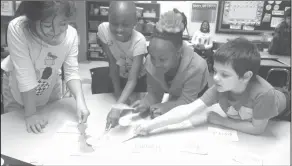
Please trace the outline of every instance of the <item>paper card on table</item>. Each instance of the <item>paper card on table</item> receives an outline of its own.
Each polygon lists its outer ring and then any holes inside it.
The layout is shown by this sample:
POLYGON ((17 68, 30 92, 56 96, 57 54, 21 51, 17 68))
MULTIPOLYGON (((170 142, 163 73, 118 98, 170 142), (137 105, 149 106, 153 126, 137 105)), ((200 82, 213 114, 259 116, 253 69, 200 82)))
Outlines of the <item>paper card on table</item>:
POLYGON ((79 130, 78 129, 78 123, 76 122, 66 121, 68 122, 65 122, 61 128, 56 132, 59 133, 69 133, 76 134, 80 134, 79 130))
POLYGON ((54 146, 56 147, 55 149, 58 153, 67 155, 76 154, 83 154, 90 153, 94 152, 94 149, 89 145, 87 145, 85 137, 78 134, 59 133, 56 133, 53 138, 54 140, 54 146))
POLYGON ((144 143, 135 143, 137 144, 132 144, 130 145, 131 151, 129 152, 134 153, 158 153, 162 152, 162 148, 161 145, 157 144, 153 144, 149 143, 148 144, 144 143))
POLYGON ((122 127, 118 126, 118 127, 113 128, 106 134, 99 137, 93 137, 87 140, 87 143, 93 146, 98 147, 103 146, 107 146, 110 144, 121 143, 135 137, 136 136, 134 132, 134 127, 122 127))
POLYGON ((187 142, 180 151, 183 152, 185 152, 193 154, 206 155, 208 154, 208 150, 207 146, 203 143, 202 142, 198 142, 194 140, 195 141, 189 142, 187 142))
POLYGON ((239 163, 243 165, 263 165, 263 161, 259 156, 249 153, 239 153, 235 155, 232 158, 234 161, 239 163))
POLYGON ((208 132, 209 130, 210 134, 216 138, 217 138, 228 141, 236 141, 240 140, 238 138, 237 131, 234 130, 222 129, 212 127, 208 127, 208 132))

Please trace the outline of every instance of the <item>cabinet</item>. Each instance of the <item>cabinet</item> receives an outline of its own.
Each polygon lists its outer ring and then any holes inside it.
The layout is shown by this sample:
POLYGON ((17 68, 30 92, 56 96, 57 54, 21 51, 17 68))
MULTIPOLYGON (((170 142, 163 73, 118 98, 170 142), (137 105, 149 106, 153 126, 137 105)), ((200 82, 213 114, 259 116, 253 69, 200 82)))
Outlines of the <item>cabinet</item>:
POLYGON ((14 15, 17 8, 20 2, 21 1, 1 1, 1 58, 4 58, 9 54, 7 50, 7 30, 9 22, 14 18, 14 15))
MULTIPOLYGON (((98 26, 103 22, 108 22, 108 10, 110 3, 111 2, 105 1, 87 1, 86 4, 86 18, 87 26, 86 24, 87 34, 87 43, 88 41, 87 50, 87 60, 106 60, 106 56, 101 47, 101 44, 97 39, 98 26)), ((155 23, 159 20, 160 12, 160 4, 156 3, 136 3, 137 11, 138 22, 135 28, 135 29, 143 34, 146 38, 150 36, 151 36, 152 33, 154 28, 155 23)))

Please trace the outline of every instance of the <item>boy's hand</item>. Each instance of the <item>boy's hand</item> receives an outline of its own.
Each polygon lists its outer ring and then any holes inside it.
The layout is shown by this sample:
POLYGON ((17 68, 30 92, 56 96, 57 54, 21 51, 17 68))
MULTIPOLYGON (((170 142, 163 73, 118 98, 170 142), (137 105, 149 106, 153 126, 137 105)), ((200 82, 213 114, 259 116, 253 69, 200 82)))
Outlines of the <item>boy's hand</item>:
POLYGON ((47 120, 43 117, 37 114, 32 114, 34 115, 28 116, 25 118, 27 131, 30 133, 32 132, 36 134, 41 133, 42 133, 44 128, 45 128, 48 123, 48 120, 47 120))
POLYGON ((156 104, 150 107, 150 111, 151 119, 153 119, 159 116, 164 114, 166 112, 163 108, 162 105, 163 107, 162 103, 158 103, 160 104, 156 104))
POLYGON ((130 106, 134 108, 133 113, 141 113, 149 110, 149 106, 147 106, 140 100, 138 100, 132 104, 132 105, 130 106))
POLYGON ((222 123, 222 119, 224 118, 217 113, 211 111, 211 112, 208 113, 207 117, 207 121, 210 123, 217 125, 221 125, 222 123))
POLYGON ((143 124, 140 124, 135 127, 134 132, 136 135, 142 135, 143 136, 148 135, 151 130, 150 129, 147 123, 143 124))

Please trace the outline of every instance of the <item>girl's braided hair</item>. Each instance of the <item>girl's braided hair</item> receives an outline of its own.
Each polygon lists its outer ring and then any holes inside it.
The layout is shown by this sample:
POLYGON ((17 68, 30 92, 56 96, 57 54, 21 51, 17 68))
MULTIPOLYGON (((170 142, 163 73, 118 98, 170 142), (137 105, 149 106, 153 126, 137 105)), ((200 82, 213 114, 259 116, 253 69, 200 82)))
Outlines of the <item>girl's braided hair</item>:
POLYGON ((169 11, 161 15, 160 19, 159 20, 156 24, 156 27, 154 28, 154 32, 152 36, 152 38, 158 38, 171 41, 174 45, 174 46, 179 47, 182 45, 183 38, 183 33, 184 31, 187 27, 187 19, 184 13, 181 12, 177 9, 175 8, 171 11, 169 11))

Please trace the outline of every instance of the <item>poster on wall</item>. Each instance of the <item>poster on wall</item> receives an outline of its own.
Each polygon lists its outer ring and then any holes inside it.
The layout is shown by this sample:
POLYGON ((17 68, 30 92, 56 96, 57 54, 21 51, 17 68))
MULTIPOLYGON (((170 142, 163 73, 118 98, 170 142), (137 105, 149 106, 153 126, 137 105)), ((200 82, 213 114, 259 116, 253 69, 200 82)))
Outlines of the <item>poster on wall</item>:
POLYGON ((13 16, 14 14, 13 1, 1 1, 1 16, 13 16))
POLYGON ((205 20, 211 22, 209 23, 213 23, 215 22, 216 14, 217 4, 215 3, 192 3, 191 23, 192 22, 201 22, 205 20))
MULTIPOLYGON (((262 1, 226 1, 224 11, 222 23, 225 24, 238 24, 251 26, 258 26, 261 24, 261 20, 263 11, 264 2, 262 1)), ((265 17, 269 17, 268 15, 265 17)))
POLYGON ((260 34, 264 32, 268 31, 272 32, 279 22, 283 20, 284 16, 284 12, 287 8, 291 7, 291 1, 219 1, 218 6, 217 20, 216 29, 216 33, 222 33, 245 34, 260 34))

